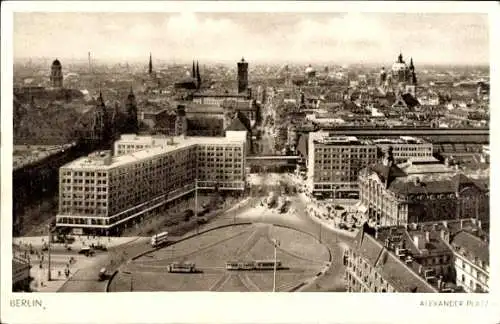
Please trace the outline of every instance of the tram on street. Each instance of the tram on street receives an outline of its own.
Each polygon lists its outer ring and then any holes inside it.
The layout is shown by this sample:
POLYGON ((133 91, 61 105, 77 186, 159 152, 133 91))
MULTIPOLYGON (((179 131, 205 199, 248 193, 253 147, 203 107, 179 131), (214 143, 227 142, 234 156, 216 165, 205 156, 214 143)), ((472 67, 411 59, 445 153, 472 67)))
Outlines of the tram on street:
POLYGON ((276 266, 277 271, 278 270, 283 268, 281 261, 277 260, 276 262, 273 260, 258 260, 256 261, 230 261, 226 262, 226 269, 230 271, 234 271, 265 270, 274 270, 276 266))
POLYGON ((167 269, 169 273, 191 273, 196 272, 196 267, 194 263, 183 263, 175 262, 167 266, 167 269))
POLYGON ((168 232, 161 232, 163 233, 159 233, 152 236, 151 241, 151 245, 154 249, 155 248, 164 244, 167 243, 168 239, 168 232))

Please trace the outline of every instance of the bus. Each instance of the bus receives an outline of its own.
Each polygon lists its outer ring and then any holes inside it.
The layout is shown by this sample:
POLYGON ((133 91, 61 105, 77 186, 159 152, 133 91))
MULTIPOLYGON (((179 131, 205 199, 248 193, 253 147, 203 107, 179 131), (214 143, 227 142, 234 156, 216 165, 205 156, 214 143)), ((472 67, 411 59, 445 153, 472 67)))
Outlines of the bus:
POLYGON ((168 232, 161 232, 163 233, 159 233, 152 236, 151 241, 151 246, 154 248, 162 245, 166 243, 168 239, 168 232))
POLYGON ((169 273, 192 273, 196 271, 196 268, 194 263, 183 263, 175 262, 167 266, 167 269, 169 273))

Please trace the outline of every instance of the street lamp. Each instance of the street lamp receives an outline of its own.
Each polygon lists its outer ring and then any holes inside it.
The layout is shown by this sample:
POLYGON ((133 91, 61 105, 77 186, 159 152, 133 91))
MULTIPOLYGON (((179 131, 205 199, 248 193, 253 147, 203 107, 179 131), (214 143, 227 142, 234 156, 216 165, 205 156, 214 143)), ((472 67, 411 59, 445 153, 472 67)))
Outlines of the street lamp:
POLYGON ((48 227, 48 241, 47 245, 48 249, 48 275, 47 280, 50 281, 51 281, 51 244, 51 224, 49 224, 48 227))
POLYGON ((277 291, 276 290, 276 280, 277 262, 277 248, 280 244, 281 243, 277 240, 275 239, 273 240, 274 250, 274 262, 273 279, 273 292, 277 291))

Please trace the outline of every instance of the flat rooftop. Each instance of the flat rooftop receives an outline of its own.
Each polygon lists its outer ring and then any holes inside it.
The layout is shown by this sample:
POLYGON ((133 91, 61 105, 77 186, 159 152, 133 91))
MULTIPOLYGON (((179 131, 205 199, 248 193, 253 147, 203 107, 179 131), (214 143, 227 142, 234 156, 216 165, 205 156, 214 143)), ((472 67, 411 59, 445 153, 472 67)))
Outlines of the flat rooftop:
POLYGON ((373 145, 373 141, 368 139, 360 139, 354 136, 347 136, 343 135, 339 136, 334 133, 322 132, 310 132, 309 135, 309 139, 314 143, 330 145, 373 145))
POLYGON ((407 136, 401 136, 398 138, 387 138, 373 139, 374 144, 425 144, 429 143, 420 138, 418 138, 407 136))
POLYGON ((88 156, 82 157, 67 164, 61 168, 87 170, 97 169, 106 170, 111 169, 132 163, 146 160, 151 157, 158 155, 167 153, 197 145, 238 144, 243 144, 246 140, 246 132, 227 132, 229 136, 223 137, 158 137, 130 135, 122 135, 122 139, 116 142, 140 144, 151 144, 155 146, 146 149, 123 155, 117 156, 111 156, 109 152, 101 152, 94 153, 88 156))

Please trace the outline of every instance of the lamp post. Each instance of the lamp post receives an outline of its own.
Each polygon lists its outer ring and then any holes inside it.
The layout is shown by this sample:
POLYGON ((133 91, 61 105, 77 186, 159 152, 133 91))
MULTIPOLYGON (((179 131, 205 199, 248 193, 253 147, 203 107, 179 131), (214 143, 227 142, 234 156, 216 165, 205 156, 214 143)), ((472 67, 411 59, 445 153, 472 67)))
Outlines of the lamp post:
POLYGON ((277 239, 273 240, 274 250, 274 261, 273 278, 273 292, 277 291, 276 290, 276 280, 277 262, 277 248, 280 244, 280 243, 277 239))
POLYGON ((319 242, 321 245, 322 237, 322 224, 320 220, 319 225, 319 242))
POLYGON ((48 241, 47 245, 48 249, 48 275, 47 280, 50 281, 51 281, 51 250, 51 224, 49 224, 48 227, 48 241))

